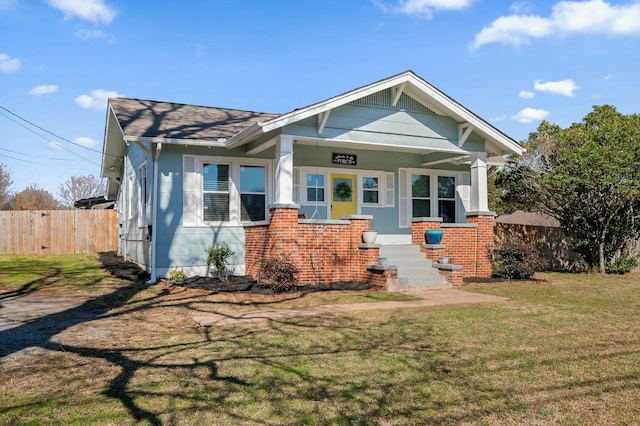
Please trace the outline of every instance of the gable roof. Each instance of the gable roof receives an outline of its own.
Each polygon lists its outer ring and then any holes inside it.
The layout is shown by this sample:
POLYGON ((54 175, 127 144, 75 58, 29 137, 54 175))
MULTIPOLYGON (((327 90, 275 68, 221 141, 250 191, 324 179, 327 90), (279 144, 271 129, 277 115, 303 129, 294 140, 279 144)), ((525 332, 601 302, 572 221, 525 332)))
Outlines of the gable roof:
POLYGON ((279 114, 273 114, 224 108, 209 107, 129 98, 114 98, 109 100, 109 105, 119 124, 125 139, 160 139, 171 140, 175 139, 186 140, 218 141, 229 138, 255 123, 275 118, 279 114))
POLYGON ((484 138, 499 155, 516 153, 521 155, 525 150, 517 142, 489 123, 462 105, 409 70, 396 75, 350 91, 303 108, 298 109, 262 122, 255 123, 229 139, 227 147, 231 148, 245 144, 252 140, 260 134, 279 129, 285 126, 316 115, 325 114, 338 107, 383 90, 392 89, 395 98, 399 99, 401 94, 405 93, 439 115, 451 117, 461 125, 470 126, 472 130, 484 138))

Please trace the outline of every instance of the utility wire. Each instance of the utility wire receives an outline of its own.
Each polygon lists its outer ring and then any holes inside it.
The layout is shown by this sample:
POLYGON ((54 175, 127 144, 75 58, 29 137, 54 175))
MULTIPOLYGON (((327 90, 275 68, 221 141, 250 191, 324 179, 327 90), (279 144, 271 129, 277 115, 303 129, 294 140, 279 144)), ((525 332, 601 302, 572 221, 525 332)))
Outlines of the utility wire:
MULTIPOLYGON (((99 151, 88 148, 76 143, 72 142, 53 133, 47 130, 28 121, 10 111, 1 105, 0 108, 4 110, 35 127, 44 131, 52 135, 57 138, 61 139, 72 144, 95 152, 99 152, 99 151)), ((1 115, 10 120, 29 131, 46 140, 50 142, 49 138, 48 138, 33 130, 12 118, 0 112, 0 116, 1 115)), ((72 151, 60 144, 58 144, 59 147, 72 154, 78 157, 95 165, 99 166, 101 165, 79 154, 72 151)))
MULTIPOLYGON (((35 127, 55 137, 71 144, 90 151, 102 154, 102 152, 82 145, 65 138, 54 133, 26 119, 13 112, 5 107, 0 105, 0 109, 4 110, 10 114, 34 127, 35 127)), ((10 118, 5 116, 6 118, 10 118)))

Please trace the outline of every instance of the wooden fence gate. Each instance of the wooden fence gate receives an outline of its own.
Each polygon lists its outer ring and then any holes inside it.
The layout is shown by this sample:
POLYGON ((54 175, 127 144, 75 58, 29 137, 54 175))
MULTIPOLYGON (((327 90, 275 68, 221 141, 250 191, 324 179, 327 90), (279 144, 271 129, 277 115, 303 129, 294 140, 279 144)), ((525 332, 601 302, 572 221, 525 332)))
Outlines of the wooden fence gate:
POLYGON ((0 254, 67 254, 88 252, 117 251, 117 212, 113 210, 76 210, 0 211, 0 254))

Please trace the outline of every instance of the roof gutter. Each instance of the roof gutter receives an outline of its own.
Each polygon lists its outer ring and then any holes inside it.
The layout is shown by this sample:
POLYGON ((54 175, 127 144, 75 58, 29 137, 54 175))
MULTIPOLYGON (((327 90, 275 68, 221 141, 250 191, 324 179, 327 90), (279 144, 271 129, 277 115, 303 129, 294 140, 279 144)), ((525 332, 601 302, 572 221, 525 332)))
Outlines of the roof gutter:
POLYGON ((157 253, 157 238, 158 230, 156 225, 157 223, 158 197, 158 182, 159 172, 158 161, 162 147, 162 143, 157 143, 154 157, 153 158, 153 183, 152 206, 152 216, 151 225, 152 237, 150 254, 151 252, 151 270, 150 279, 145 283, 148 285, 153 285, 157 283, 158 278, 156 273, 157 253))
POLYGON ((246 139, 250 138, 257 134, 262 133, 263 123, 257 122, 246 128, 229 139, 227 141, 225 145, 227 149, 232 149, 245 143, 246 139))

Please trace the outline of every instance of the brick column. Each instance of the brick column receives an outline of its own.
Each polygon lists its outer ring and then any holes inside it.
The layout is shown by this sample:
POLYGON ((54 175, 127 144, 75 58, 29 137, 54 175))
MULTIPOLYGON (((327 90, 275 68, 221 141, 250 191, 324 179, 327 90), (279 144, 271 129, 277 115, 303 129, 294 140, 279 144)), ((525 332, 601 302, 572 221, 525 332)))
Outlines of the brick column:
POLYGON ((467 222, 477 224, 477 238, 475 260, 476 261, 475 276, 481 278, 490 278, 492 273, 491 264, 488 255, 494 248, 494 236, 495 214, 491 212, 486 213, 467 213, 467 222))

